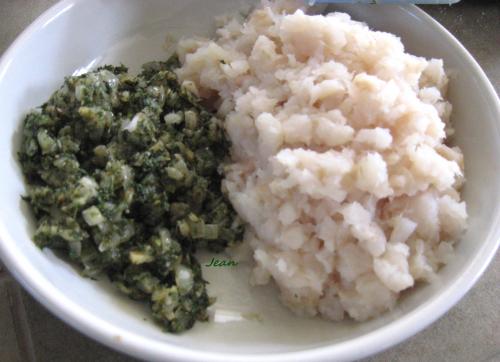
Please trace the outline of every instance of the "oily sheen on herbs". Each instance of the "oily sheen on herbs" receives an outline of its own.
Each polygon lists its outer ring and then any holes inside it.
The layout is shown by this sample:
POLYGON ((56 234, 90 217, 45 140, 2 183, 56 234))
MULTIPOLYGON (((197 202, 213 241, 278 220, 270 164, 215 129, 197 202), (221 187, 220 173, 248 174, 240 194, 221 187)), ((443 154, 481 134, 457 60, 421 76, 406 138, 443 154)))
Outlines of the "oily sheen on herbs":
POLYGON ((206 309, 213 301, 208 297, 200 266, 193 254, 198 248, 218 252, 242 239, 242 225, 221 191, 222 170, 229 147, 220 121, 198 104, 194 96, 179 85, 171 68, 178 65, 176 57, 166 62, 146 63, 138 76, 129 75, 125 67, 105 66, 87 74, 66 78, 61 88, 42 106, 28 114, 24 120, 22 144, 19 157, 28 185, 26 200, 31 206, 37 221, 34 239, 39 246, 59 250, 82 268, 83 275, 94 278, 105 273, 119 290, 133 299, 149 301, 154 319, 169 331, 178 332, 191 328, 195 321, 207 319, 206 309))

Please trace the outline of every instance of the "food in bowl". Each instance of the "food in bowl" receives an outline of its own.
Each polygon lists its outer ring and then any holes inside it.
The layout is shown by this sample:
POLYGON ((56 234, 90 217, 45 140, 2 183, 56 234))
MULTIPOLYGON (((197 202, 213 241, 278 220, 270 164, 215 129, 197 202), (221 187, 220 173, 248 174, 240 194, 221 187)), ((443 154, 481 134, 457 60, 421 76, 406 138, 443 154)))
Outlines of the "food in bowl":
POLYGON ((394 307, 401 292, 421 281, 431 281, 439 267, 453 257, 453 245, 466 227, 467 211, 458 191, 464 181, 462 153, 458 147, 451 147, 445 143, 454 130, 450 122, 451 104, 445 100, 448 81, 441 59, 429 60, 406 53, 400 39, 392 34, 374 31, 343 13, 310 16, 300 10, 288 12, 282 7, 265 6, 254 11, 242 22, 235 18, 223 18, 214 39, 186 39, 179 44, 178 51, 182 66, 177 72, 180 79, 201 97, 215 104, 219 117, 223 118, 232 144, 232 164, 227 167, 223 184, 235 209, 248 225, 245 240, 252 248, 255 264, 251 283, 261 285, 274 281, 280 290, 282 302, 298 314, 340 320, 347 316, 360 321, 377 316, 394 307))
POLYGON ((393 307, 401 291, 411 288, 416 282, 431 280, 440 266, 452 257, 453 245, 466 226, 466 204, 460 200, 459 190, 464 180, 462 151, 444 143, 453 132, 450 122, 451 105, 445 100, 447 80, 442 61, 419 58, 406 53, 399 39, 392 34, 376 32, 340 13, 312 17, 293 7, 279 3, 257 8, 245 21, 225 17, 215 40, 185 39, 177 47, 182 65, 175 71, 183 85, 178 85, 172 72, 173 63, 152 63, 136 79, 120 67, 106 66, 79 78, 69 78, 57 96, 27 118, 21 162, 31 183, 34 179, 55 188, 68 187, 76 197, 50 198, 52 190, 30 191, 28 197, 41 224, 35 240, 43 246, 64 247, 88 272, 104 270, 126 295, 151 302, 155 318, 170 331, 181 331, 206 318, 209 300, 198 263, 193 254, 197 247, 219 251, 240 240, 242 225, 222 195, 227 193, 234 208, 247 224, 244 242, 252 248, 255 262, 252 284, 265 284, 273 280, 280 289, 283 302, 299 314, 339 320, 348 316, 358 321, 374 317, 393 307), (190 212, 200 193, 184 183, 186 171, 198 173, 197 162, 210 166, 210 190, 223 207, 221 228, 210 215, 214 205, 202 207, 209 217, 190 212), (200 142, 217 134, 211 154, 192 152, 172 140, 180 137, 188 144, 203 124, 200 142), (69 127, 69 136, 85 146, 83 150, 69 147, 74 157, 52 159, 66 143, 66 133, 51 134, 54 120, 69 127), (220 170, 230 149, 220 124, 188 91, 200 96, 204 105, 216 111, 230 138, 232 163, 220 170), (133 239, 132 228, 120 223, 129 208, 131 222, 144 238, 133 239), (116 219, 106 203, 126 200, 116 219), (77 85, 83 79, 103 87, 95 93, 77 85), (67 231, 67 218, 73 218, 70 229, 77 225, 86 232, 76 236, 67 231), (94 260, 111 262, 109 268, 85 264, 94 260), (100 201, 101 176, 104 180, 104 199, 100 201), (121 170, 106 169, 117 160, 121 170), (170 96, 182 98, 182 106, 172 101, 170 96), (127 233, 122 239, 108 232, 127 233), (109 105, 100 104, 103 93, 109 105), (90 247, 92 258, 83 257, 90 247), (118 95, 113 87, 124 86, 118 95))
POLYGON ((46 103, 26 116, 23 127, 23 138, 19 159, 28 184, 28 193, 26 197, 37 219, 37 228, 33 237, 37 245, 63 251, 74 262, 81 266, 83 275, 93 278, 105 273, 121 292, 133 299, 147 301, 151 306, 153 318, 168 331, 179 332, 192 327, 195 321, 208 319, 207 308, 211 302, 194 251, 199 248, 218 251, 241 240, 242 226, 233 209, 221 192, 220 165, 226 162, 228 145, 221 122, 197 103, 194 96, 179 85, 171 68, 176 65, 176 59, 145 64, 139 76, 131 76, 125 67, 104 66, 81 76, 68 77, 46 103))

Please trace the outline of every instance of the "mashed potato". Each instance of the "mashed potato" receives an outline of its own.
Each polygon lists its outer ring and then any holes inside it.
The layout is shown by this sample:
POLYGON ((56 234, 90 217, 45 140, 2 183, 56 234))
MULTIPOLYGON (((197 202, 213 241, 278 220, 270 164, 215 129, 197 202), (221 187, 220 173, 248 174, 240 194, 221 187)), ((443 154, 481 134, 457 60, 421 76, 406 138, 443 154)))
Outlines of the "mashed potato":
POLYGON ((429 60, 406 53, 399 38, 389 33, 372 31, 365 24, 351 20, 348 14, 334 13, 324 16, 312 16, 282 5, 260 6, 244 22, 229 18, 222 19, 214 40, 188 39, 181 42, 178 49, 183 67, 177 73, 185 85, 214 104, 219 114, 224 117, 232 145, 233 164, 228 168, 224 185, 235 208, 248 225, 246 238, 256 260, 251 283, 264 285, 272 279, 280 289, 283 302, 298 314, 341 320, 347 315, 358 320, 374 317, 394 306, 400 292, 420 281, 429 281, 453 253, 453 244, 465 229, 467 213, 458 191, 464 180, 462 152, 457 148, 447 146, 443 141, 453 132, 449 122, 451 106, 445 99, 448 80, 441 60, 429 60))

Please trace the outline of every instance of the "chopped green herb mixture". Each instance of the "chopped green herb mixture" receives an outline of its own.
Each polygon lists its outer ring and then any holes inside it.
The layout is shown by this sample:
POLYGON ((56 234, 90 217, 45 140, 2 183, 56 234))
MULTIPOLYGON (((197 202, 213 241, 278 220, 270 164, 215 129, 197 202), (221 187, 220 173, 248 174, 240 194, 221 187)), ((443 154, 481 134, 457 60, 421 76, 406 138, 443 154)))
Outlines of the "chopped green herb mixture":
POLYGON ((128 74, 125 67, 106 66, 84 75, 66 78, 62 87, 43 105, 26 116, 23 128, 23 139, 19 157, 28 185, 28 194, 25 198, 31 206, 38 221, 34 239, 38 246, 61 250, 82 267, 84 275, 90 277, 106 274, 122 292, 134 299, 148 301, 155 319, 169 331, 178 332, 191 328, 195 321, 207 319, 206 309, 210 304, 200 266, 193 253, 201 248, 217 252, 241 240, 243 227, 234 210, 221 192, 221 168, 227 159, 229 146, 220 121, 198 104, 196 97, 180 86, 171 68, 179 66, 175 57, 166 62, 147 63, 138 77, 128 74))

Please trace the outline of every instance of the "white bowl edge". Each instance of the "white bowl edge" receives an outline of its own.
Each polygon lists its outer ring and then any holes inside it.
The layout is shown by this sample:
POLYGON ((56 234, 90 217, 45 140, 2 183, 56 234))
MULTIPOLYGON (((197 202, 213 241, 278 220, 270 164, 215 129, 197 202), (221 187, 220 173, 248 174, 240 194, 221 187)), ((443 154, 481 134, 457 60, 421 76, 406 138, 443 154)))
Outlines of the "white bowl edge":
MULTIPOLYGON (((253 355, 223 354, 192 350, 171 345, 165 348, 165 343, 156 342, 117 327, 93 315, 66 298, 64 294, 42 277, 23 255, 7 248, 5 242, 0 242, 0 254, 4 263, 15 277, 33 296, 53 313, 66 322, 89 337, 119 351, 128 353, 138 358, 152 360, 164 360, 168 358, 180 361, 266 361, 302 361, 306 360, 329 361, 333 353, 339 361, 362 358, 390 347, 420 331, 440 317, 461 299, 482 274, 495 254, 500 242, 500 217, 497 211, 497 217, 489 235, 474 259, 463 273, 462 277, 446 288, 432 303, 423 305, 396 321, 356 339, 338 343, 333 346, 323 347, 298 352, 278 354, 257 354, 253 355)), ((17 46, 52 19, 68 9, 79 0, 63 0, 45 12, 19 36, 0 60, 0 82, 6 73, 16 51, 17 46)), ((433 19, 415 6, 405 6, 406 11, 418 14, 431 26, 439 28, 450 40, 460 53, 465 57, 475 73, 488 88, 487 96, 496 104, 500 116, 500 103, 493 87, 478 64, 461 44, 445 29, 433 19)), ((0 220, 0 237, 13 243, 13 239, 6 230, 3 220, 0 220)), ((500 132, 498 122, 496 132, 500 132)))

